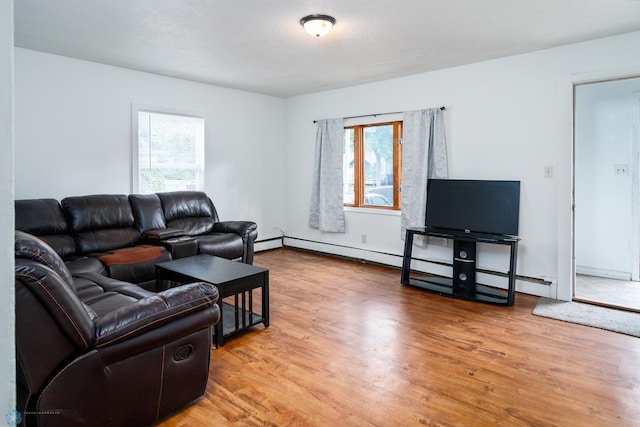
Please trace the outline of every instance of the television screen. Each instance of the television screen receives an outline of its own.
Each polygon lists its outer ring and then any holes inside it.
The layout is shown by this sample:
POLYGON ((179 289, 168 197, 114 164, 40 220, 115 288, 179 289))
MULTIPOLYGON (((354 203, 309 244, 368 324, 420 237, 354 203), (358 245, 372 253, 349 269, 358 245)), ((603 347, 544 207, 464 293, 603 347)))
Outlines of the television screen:
POLYGON ((455 230, 467 233, 480 233, 510 235, 518 236, 519 214, 520 181, 466 180, 442 179, 430 179, 427 184, 426 227, 455 230))

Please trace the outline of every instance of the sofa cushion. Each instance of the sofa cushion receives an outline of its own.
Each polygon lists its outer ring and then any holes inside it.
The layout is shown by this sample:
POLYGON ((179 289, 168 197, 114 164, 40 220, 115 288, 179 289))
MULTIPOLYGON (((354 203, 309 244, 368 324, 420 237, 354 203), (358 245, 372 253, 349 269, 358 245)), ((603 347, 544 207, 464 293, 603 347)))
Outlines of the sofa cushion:
POLYGON ((54 199, 27 199, 23 200, 16 200, 14 203, 16 213, 15 220, 15 228, 22 231, 35 235, 69 233, 69 229, 67 223, 64 213, 58 201, 54 199))
POLYGON ((65 264, 68 268, 72 276, 75 277, 80 274, 92 272, 93 273, 106 274, 104 265, 97 258, 84 256, 66 260, 65 259, 65 264))
POLYGON ((242 258, 244 250, 243 240, 239 235, 230 233, 215 233, 195 237, 198 241, 199 253, 212 255, 230 259, 235 259, 242 258))
POLYGON ((78 297, 84 302, 95 300, 96 297, 106 292, 116 292, 135 299, 141 299, 154 294, 154 293, 143 289, 139 286, 95 273, 81 273, 73 279, 78 297))
POLYGON ((71 228, 74 234, 77 252, 84 254, 96 252, 105 252, 115 249, 134 246, 141 241, 141 235, 135 227, 134 217, 128 197, 124 195, 90 195, 86 196, 68 197, 60 202, 69 219, 71 228))
POLYGON ((135 222, 140 233, 143 234, 147 231, 166 228, 165 220, 161 202, 157 194, 132 194, 128 196, 133 211, 135 222))
POLYGON ((199 191, 174 191, 172 192, 161 192, 157 194, 161 201, 164 214, 165 220, 168 221, 178 218, 191 217, 212 217, 216 223, 218 220, 217 213, 206 193, 199 191))
POLYGON ((172 229, 178 229, 188 236, 196 236, 209 233, 213 230, 215 223, 212 218, 206 217, 187 217, 185 218, 179 218, 168 221, 168 223, 172 229))
POLYGON ((171 260, 171 256, 167 249, 161 246, 140 245, 135 247, 118 249, 106 254, 102 255, 98 258, 105 266, 109 277, 128 282, 139 283, 155 279, 155 264, 157 263, 171 260))
POLYGON ((118 309, 123 306, 136 302, 138 299, 116 292, 110 291, 105 291, 86 298, 83 301, 95 314, 97 318, 105 314, 118 309))
POLYGON ((15 213, 15 229, 31 234, 43 240, 57 252, 62 258, 66 258, 75 254, 75 244, 63 210, 59 202, 54 199, 26 199, 14 201, 15 213))

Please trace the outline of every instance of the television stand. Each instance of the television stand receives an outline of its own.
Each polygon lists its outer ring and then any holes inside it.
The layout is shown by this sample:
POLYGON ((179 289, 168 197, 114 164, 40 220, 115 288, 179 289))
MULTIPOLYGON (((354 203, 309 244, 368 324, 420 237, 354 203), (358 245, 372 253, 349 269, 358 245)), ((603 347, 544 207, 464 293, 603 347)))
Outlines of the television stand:
POLYGON ((515 291, 515 276, 517 260, 517 246, 520 239, 515 236, 478 233, 468 233, 452 230, 427 229, 425 226, 406 229, 405 245, 401 275, 401 283, 423 289, 444 296, 499 305, 513 306, 515 291), (450 239, 454 241, 453 261, 452 259, 453 271, 452 278, 438 277, 411 277, 411 267, 413 240, 416 234, 426 236, 450 239), (508 276, 508 287, 506 292, 476 283, 476 277, 477 243, 485 243, 505 245, 510 245, 510 258, 508 276))

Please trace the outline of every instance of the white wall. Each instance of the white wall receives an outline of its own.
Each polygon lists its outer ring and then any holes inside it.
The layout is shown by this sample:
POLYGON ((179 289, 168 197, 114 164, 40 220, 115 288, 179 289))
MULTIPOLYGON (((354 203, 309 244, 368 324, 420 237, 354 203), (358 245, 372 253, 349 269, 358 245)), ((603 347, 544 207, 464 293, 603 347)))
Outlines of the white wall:
POLYGON ((4 305, 0 313, 0 359, 2 363, 0 367, 0 419, 4 420, 5 414, 16 409, 15 395, 16 391, 15 378, 15 346, 14 334, 15 328, 14 311, 15 305, 14 284, 14 271, 13 240, 14 221, 13 204, 14 195, 13 180, 14 165, 13 156, 14 147, 13 110, 14 95, 13 86, 14 67, 13 58, 13 2, 0 2, 0 277, 3 284, 0 288, 0 299, 4 305))
POLYGON ((630 280, 632 268, 632 205, 631 196, 633 123, 637 99, 640 94, 640 78, 603 83, 580 85, 576 87, 576 221, 576 270, 580 273, 630 280), (622 175, 615 173, 615 165, 626 165, 626 173, 622 175))
POLYGON ((222 220, 252 220, 259 224, 259 239, 280 236, 279 228, 283 228, 284 183, 284 101, 279 98, 238 91, 17 48, 15 88, 16 145, 15 156, 16 171, 15 194, 16 199, 50 197, 59 199, 75 195, 131 192, 131 103, 178 108, 205 113, 206 141, 205 190, 212 198, 222 220))
MULTIPOLYGON (((346 234, 322 233, 307 226, 315 137, 314 119, 318 119, 446 106, 445 119, 451 178, 512 179, 521 180, 520 241, 517 274, 551 282, 551 287, 519 280, 517 289, 539 294, 571 299, 571 262, 572 110, 572 83, 580 74, 599 72, 617 74, 622 69, 640 75, 640 56, 632 54, 640 43, 640 32, 624 35, 375 83, 291 98, 286 102, 286 162, 287 190, 285 221, 289 244, 320 250, 331 250, 345 254, 399 265, 403 247, 399 217, 350 212, 346 216, 346 234), (544 166, 554 167, 554 178, 543 178, 544 166), (368 235, 368 244, 360 243, 363 232, 368 235)), ((504 271, 508 264, 504 250, 489 248, 480 248, 479 267, 504 271)), ((441 248, 432 247, 425 250, 414 250, 414 256, 437 260, 448 260, 451 253, 441 248)))
MULTIPOLYGON (((51 197, 106 192, 123 193, 130 192, 130 102, 206 111, 207 126, 207 189, 224 219, 248 218, 259 223, 261 239, 278 236, 281 227, 289 237, 288 244, 399 265, 403 248, 398 216, 358 211, 347 211, 347 234, 325 234, 309 228, 307 223, 315 139, 314 119, 410 110, 444 105, 449 152, 451 178, 516 179, 522 182, 518 275, 535 279, 518 281, 518 290, 568 299, 572 296, 572 225, 571 220, 573 83, 591 75, 640 74, 640 56, 632 54, 640 43, 639 32, 396 79, 286 99, 280 99, 91 63, 16 48, 16 198, 51 197), (554 178, 543 178, 544 166, 554 167, 554 178), (361 244, 361 234, 367 234, 367 244, 361 244)), ((506 248, 481 247, 478 267, 506 271, 506 248)), ((450 248, 433 247, 414 251, 414 256, 439 261, 449 261, 450 248)))

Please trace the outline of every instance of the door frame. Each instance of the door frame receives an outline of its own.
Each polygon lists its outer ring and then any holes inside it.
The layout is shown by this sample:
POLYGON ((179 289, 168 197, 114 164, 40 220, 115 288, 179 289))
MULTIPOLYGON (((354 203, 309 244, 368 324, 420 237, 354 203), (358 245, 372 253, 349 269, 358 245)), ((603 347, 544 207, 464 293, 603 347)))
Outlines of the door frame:
MULTIPOLYGON (((628 70, 624 72, 612 72, 605 74, 576 75, 572 76, 572 143, 571 168, 572 172, 571 195, 571 298, 575 297, 576 285, 575 211, 576 169, 576 149, 577 145, 576 132, 576 87, 581 85, 603 83, 640 78, 640 72, 628 70)), ((640 91, 633 92, 634 100, 634 113, 632 119, 632 157, 631 161, 632 191, 631 198, 632 206, 631 243, 632 259, 638 260, 631 265, 631 280, 640 280, 640 206, 640 150, 640 91)))
POLYGON ((632 156, 631 163, 632 193, 631 200, 632 204, 631 245, 632 258, 631 275, 631 281, 640 281, 640 184, 640 91, 633 92, 634 104, 632 122, 632 156))

